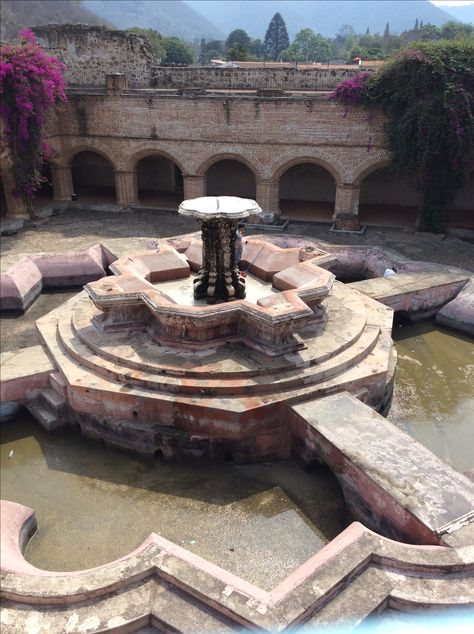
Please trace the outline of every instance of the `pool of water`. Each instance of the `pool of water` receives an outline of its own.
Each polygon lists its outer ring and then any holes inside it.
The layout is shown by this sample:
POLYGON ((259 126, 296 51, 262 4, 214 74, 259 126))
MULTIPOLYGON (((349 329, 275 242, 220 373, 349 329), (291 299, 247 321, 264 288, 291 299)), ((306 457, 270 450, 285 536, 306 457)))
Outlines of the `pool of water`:
POLYGON ((395 325, 393 334, 398 354, 398 362, 393 402, 388 418, 444 460, 460 471, 465 471, 474 467, 474 341, 467 337, 439 327, 431 320, 408 325, 395 325))
POLYGON ((308 474, 292 463, 286 462, 239 466, 234 465, 168 464, 119 452, 83 437, 73 429, 48 434, 25 413, 2 425, 1 464, 1 497, 27 505, 36 511, 39 530, 30 542, 26 552, 27 559, 40 568, 54 570, 82 569, 108 562, 129 552, 136 547, 153 531, 266 589, 270 589, 340 532, 346 525, 344 501, 336 479, 325 467, 308 474))

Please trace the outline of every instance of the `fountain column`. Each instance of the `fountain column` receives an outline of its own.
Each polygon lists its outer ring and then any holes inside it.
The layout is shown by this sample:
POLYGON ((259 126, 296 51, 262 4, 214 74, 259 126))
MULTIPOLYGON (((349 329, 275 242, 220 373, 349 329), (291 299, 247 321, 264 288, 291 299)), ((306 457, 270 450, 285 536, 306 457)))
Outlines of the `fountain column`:
POLYGON ((261 209, 254 200, 225 196, 218 197, 203 197, 183 201, 178 210, 180 214, 193 217, 201 223, 202 237, 202 267, 194 283, 194 297, 198 299, 207 297, 210 301, 240 299, 245 298, 245 279, 240 275, 236 258, 236 246, 238 223, 251 214, 261 214, 261 209))

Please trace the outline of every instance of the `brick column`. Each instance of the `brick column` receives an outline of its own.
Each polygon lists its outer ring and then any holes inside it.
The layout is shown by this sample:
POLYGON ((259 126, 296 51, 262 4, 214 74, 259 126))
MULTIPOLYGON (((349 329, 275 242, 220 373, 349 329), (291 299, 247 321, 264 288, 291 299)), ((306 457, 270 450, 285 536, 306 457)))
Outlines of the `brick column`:
POLYGON ((138 192, 136 171, 125 171, 115 170, 115 180, 116 200, 117 206, 126 207, 138 203, 138 192))
POLYGON ((269 212, 280 213, 279 206, 279 185, 278 181, 258 179, 256 185, 256 200, 264 212, 269 212))
POLYGON ((194 198, 206 196, 206 184, 204 176, 190 175, 183 174, 183 196, 185 200, 194 198))
POLYGON ((338 184, 336 190, 334 218, 334 221, 339 213, 351 213, 357 216, 358 212, 360 189, 359 185, 345 183, 343 184, 338 184))
POLYGON ((67 166, 51 164, 51 171, 53 186, 53 191, 54 201, 58 202, 65 201, 70 201, 73 188, 71 167, 67 166))
POLYGON ((13 217, 26 218, 30 216, 26 205, 23 199, 15 197, 12 192, 15 187, 15 183, 13 178, 9 171, 5 170, 5 171, 2 170, 2 176, 6 206, 6 210, 2 209, 2 217, 13 218, 13 217))

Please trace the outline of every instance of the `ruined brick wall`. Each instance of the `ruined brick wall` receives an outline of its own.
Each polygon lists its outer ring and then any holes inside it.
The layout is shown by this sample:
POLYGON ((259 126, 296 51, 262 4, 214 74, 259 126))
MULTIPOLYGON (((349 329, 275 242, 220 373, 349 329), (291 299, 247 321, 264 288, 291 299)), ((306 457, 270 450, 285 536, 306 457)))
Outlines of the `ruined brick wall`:
POLYGON ((255 90, 262 89, 294 91, 307 90, 332 90, 341 81, 350 77, 360 71, 356 69, 323 69, 319 68, 309 69, 287 68, 241 68, 177 67, 165 67, 155 66, 152 70, 152 86, 158 88, 184 88, 195 87, 211 89, 236 89, 243 90, 250 89, 255 90))
POLYGON ((105 75, 112 73, 123 73, 127 76, 129 87, 150 87, 152 67, 158 62, 147 38, 140 35, 118 30, 111 30, 101 26, 76 25, 49 25, 34 27, 34 31, 42 48, 52 53, 67 65, 66 78, 69 86, 103 87, 105 83, 105 75))

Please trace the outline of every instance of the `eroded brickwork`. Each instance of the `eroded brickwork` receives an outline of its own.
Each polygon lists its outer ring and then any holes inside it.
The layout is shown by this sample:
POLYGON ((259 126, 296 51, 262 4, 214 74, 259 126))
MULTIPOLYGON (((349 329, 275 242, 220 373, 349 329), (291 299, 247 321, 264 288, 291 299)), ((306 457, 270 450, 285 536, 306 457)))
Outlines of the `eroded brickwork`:
POLYGON ((73 25, 52 25, 38 26, 33 29, 42 48, 53 54, 66 64, 66 80, 70 86, 104 86, 106 75, 110 73, 125 73, 131 87, 145 87, 150 85, 152 66, 158 62, 147 38, 137 34, 118 30, 110 30, 103 26, 73 25))

